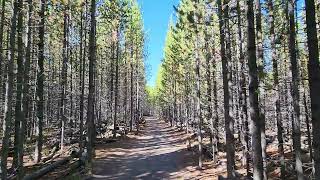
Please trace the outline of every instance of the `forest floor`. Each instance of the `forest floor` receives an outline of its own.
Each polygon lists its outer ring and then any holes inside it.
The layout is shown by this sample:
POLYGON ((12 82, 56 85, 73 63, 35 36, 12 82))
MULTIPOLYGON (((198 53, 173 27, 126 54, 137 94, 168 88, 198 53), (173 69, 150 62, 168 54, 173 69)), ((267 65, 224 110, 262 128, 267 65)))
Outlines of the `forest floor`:
POLYGON ((225 166, 217 167, 214 168, 211 161, 205 162, 203 170, 198 170, 198 155, 193 151, 188 151, 186 145, 187 134, 185 132, 173 127, 163 121, 153 118, 147 118, 145 126, 141 128, 141 130, 138 135, 129 135, 124 139, 114 143, 99 145, 96 149, 96 157, 93 170, 93 179, 167 179, 217 179, 218 175, 226 175, 225 166))

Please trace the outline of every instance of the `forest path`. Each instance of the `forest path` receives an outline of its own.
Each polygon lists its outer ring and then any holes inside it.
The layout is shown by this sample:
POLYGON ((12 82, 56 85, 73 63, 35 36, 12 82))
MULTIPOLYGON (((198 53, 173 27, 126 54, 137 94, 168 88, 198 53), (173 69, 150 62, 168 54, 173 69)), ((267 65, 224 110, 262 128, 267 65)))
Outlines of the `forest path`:
POLYGON ((93 179, 122 179, 124 180, 135 179, 212 179, 212 176, 204 171, 199 171, 196 169, 197 165, 197 154, 191 151, 186 150, 186 133, 171 127, 166 123, 155 118, 150 117, 146 119, 146 123, 139 134, 140 135, 129 135, 123 140, 113 143, 98 146, 96 152, 96 158, 94 164, 93 174, 93 179))

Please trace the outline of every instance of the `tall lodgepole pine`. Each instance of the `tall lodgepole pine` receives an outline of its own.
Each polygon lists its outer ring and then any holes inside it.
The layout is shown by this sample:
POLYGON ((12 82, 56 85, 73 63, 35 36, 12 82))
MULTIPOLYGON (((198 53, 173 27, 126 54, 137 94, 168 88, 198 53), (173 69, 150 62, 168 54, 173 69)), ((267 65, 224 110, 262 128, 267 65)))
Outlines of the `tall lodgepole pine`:
POLYGON ((131 43, 131 48, 130 53, 131 55, 130 60, 131 58, 130 63, 130 133, 133 129, 133 121, 134 111, 133 113, 134 105, 134 90, 133 75, 134 69, 133 65, 134 57, 133 44, 133 40, 131 43))
POLYGON ((289 50, 291 66, 292 80, 292 87, 291 94, 293 102, 293 109, 294 107, 293 116, 293 120, 292 124, 293 128, 292 132, 293 140, 293 145, 295 157, 295 167, 297 174, 297 178, 300 180, 304 179, 303 174, 302 164, 301 157, 301 139, 300 122, 300 118, 299 95, 299 69, 297 60, 296 37, 294 10, 295 0, 289 0, 288 2, 289 28, 289 50))
POLYGON ((18 38, 17 44, 18 50, 17 65, 16 86, 16 96, 15 111, 14 134, 14 148, 13 163, 12 167, 17 168, 21 162, 19 162, 19 158, 18 158, 21 151, 19 148, 21 123, 24 119, 23 120, 24 117, 22 109, 22 99, 23 91, 24 67, 23 63, 25 58, 25 53, 23 41, 23 30, 24 16, 22 8, 23 8, 23 0, 18 0, 18 12, 17 33, 17 40, 18 38))
POLYGON ((18 179, 22 179, 24 172, 23 166, 24 146, 26 130, 26 127, 27 121, 30 117, 29 109, 30 97, 29 91, 30 87, 29 83, 30 79, 30 71, 31 57, 32 35, 33 35, 31 25, 32 27, 33 19, 33 3, 32 5, 33 0, 28 0, 28 20, 27 35, 27 39, 26 56, 24 64, 24 72, 23 93, 23 100, 22 98, 23 105, 23 109, 22 111, 24 116, 22 121, 21 123, 20 132, 19 139, 20 137, 18 148, 20 152, 18 159, 19 157, 18 163, 19 161, 18 170, 18 179))
POLYGON ((64 28, 63 39, 63 50, 62 54, 63 60, 61 74, 61 88, 60 107, 60 114, 59 112, 61 130, 60 141, 60 147, 62 151, 64 147, 64 135, 66 119, 66 103, 67 105, 66 98, 67 81, 68 61, 68 48, 69 40, 68 42, 69 36, 69 5, 68 3, 64 5, 64 20, 63 24, 64 28))
POLYGON ((259 106, 258 97, 258 76, 257 67, 256 46, 255 33, 253 4, 253 0, 247 0, 247 17, 248 27, 247 31, 248 37, 248 45, 247 45, 249 72, 249 104, 251 121, 252 137, 252 152, 253 160, 252 158, 253 170, 253 180, 263 180, 263 161, 262 157, 261 136, 261 123, 259 106))
MULTIPOLYGON (((206 53, 206 76, 207 93, 208 109, 207 119, 209 120, 211 128, 210 129, 211 131, 210 138, 212 150, 212 152, 215 152, 215 140, 214 140, 216 135, 215 128, 216 125, 214 121, 212 110, 213 105, 212 90, 212 82, 211 67, 210 63, 212 63, 211 60, 212 58, 210 50, 209 43, 210 38, 209 35, 209 31, 207 27, 205 30, 205 48, 207 52, 206 53)), ((215 153, 211 153, 213 154, 212 158, 215 163, 216 160, 215 153)))
POLYGON ((281 114, 280 98, 279 81, 278 63, 277 59, 276 40, 275 28, 274 17, 274 13, 273 0, 268 0, 269 17, 270 21, 270 27, 271 45, 272 57, 271 57, 273 69, 274 86, 276 95, 275 105, 276 113, 277 134, 278 144, 278 152, 280 156, 280 175, 281 179, 284 179, 285 171, 284 153, 283 140, 283 130, 281 114))
POLYGON ((39 16, 41 17, 39 28, 39 42, 38 46, 39 50, 38 57, 37 87, 36 91, 37 101, 37 110, 36 114, 37 118, 37 122, 36 137, 37 135, 35 154, 35 160, 36 162, 40 162, 42 155, 43 136, 43 132, 44 108, 44 75, 45 77, 44 70, 44 34, 45 16, 46 0, 41 0, 41 8, 39 16))
POLYGON ((83 150, 83 146, 84 146, 83 142, 83 138, 84 114, 84 103, 85 83, 85 79, 86 55, 86 42, 86 31, 84 31, 84 29, 83 25, 84 25, 83 21, 87 22, 86 21, 86 17, 85 19, 84 16, 87 17, 87 3, 86 1, 84 5, 83 5, 85 8, 85 16, 83 12, 83 7, 81 7, 81 13, 80 30, 79 35, 80 33, 80 47, 79 51, 80 51, 79 55, 80 61, 80 84, 81 88, 80 101, 80 116, 79 114, 80 121, 79 119, 80 123, 79 125, 80 135, 79 146, 80 150, 83 150), (84 38, 84 42, 83 40, 83 36, 85 36, 84 38))
MULTIPOLYGON (((201 22, 200 21, 198 16, 196 15, 194 15, 195 19, 195 24, 196 22, 195 29, 196 33, 195 48, 195 61, 196 59, 195 68, 196 91, 195 104, 196 107, 195 112, 195 117, 196 121, 198 124, 197 135, 198 133, 198 148, 199 158, 198 165, 200 169, 201 169, 203 165, 202 158, 202 152, 203 154, 202 145, 202 126, 201 107, 201 96, 200 85, 201 81, 200 68, 200 57, 199 36, 199 29, 197 23, 201 22)), ((196 5, 199 4, 199 0, 195 0, 196 4, 195 9, 200 8, 196 5)))
POLYGON ((116 67, 115 74, 115 90, 114 107, 114 126, 113 137, 116 138, 117 119, 118 111, 118 100, 119 78, 119 65, 120 53, 119 30, 117 30, 116 37, 116 54, 115 63, 116 67))
POLYGON ((136 45, 135 52, 136 56, 136 60, 135 73, 136 87, 135 106, 135 113, 134 117, 136 118, 134 118, 135 120, 137 133, 139 130, 139 104, 140 106, 139 101, 139 91, 140 87, 138 86, 140 86, 139 81, 139 57, 138 53, 139 41, 137 36, 136 39, 137 40, 136 45))
MULTIPOLYGON (((256 11, 256 29, 257 49, 257 60, 259 65, 258 66, 258 75, 264 73, 264 59, 263 38, 262 19, 261 0, 255 0, 256 11)), ((262 92, 259 98, 260 100, 260 112, 261 132, 261 144, 262 148, 263 168, 263 175, 264 179, 267 179, 267 174, 266 170, 267 166, 267 157, 266 150, 267 146, 266 142, 265 125, 265 114, 266 112, 264 102, 265 104, 265 93, 262 92)), ((258 79, 259 82, 264 83, 264 82, 263 78, 258 79)), ((260 90, 263 91, 263 90, 260 86, 260 90)))
POLYGON ((241 108, 240 119, 241 117, 242 123, 242 128, 241 126, 242 132, 242 136, 241 140, 244 147, 243 150, 243 158, 244 156, 242 163, 246 166, 247 176, 250 176, 250 169, 249 158, 250 160, 249 153, 249 137, 248 116, 247 106, 246 79, 245 74, 246 68, 245 57, 243 47, 244 37, 243 39, 243 34, 241 26, 242 25, 241 20, 241 13, 240 0, 237 0, 237 26, 239 41, 239 55, 240 53, 239 59, 241 72, 240 73, 240 79, 239 86, 240 84, 239 93, 239 100, 241 108))
POLYGON ((94 111, 95 95, 94 76, 95 72, 96 56, 96 41, 95 37, 96 33, 96 20, 95 18, 96 4, 95 0, 91 0, 90 20, 90 24, 89 45, 89 89, 88 100, 87 121, 87 149, 88 153, 89 169, 91 169, 94 151, 94 146, 93 148, 94 142, 95 131, 94 128, 94 111))
MULTIPOLYGON (((2 0, 1 7, 2 11, 1 12, 0 29, 0 104, 2 107, 3 103, 3 97, 2 90, 4 82, 3 83, 4 78, 3 80, 4 73, 3 75, 4 69, 4 63, 3 44, 4 30, 5 10, 6 0, 2 0)), ((0 108, 0 113, 2 113, 3 108, 0 108)))
POLYGON ((7 162, 9 147, 10 134, 11 130, 12 120, 12 106, 13 94, 14 72, 14 67, 15 51, 15 47, 16 41, 15 43, 16 33, 16 27, 18 8, 18 1, 16 0, 14 2, 13 13, 11 19, 11 29, 9 37, 9 52, 7 64, 7 75, 6 88, 5 97, 4 110, 3 135, 2 139, 1 160, 1 167, 0 165, 1 178, 2 180, 6 180, 7 178, 7 162))
POLYGON ((233 129, 232 124, 233 120, 232 119, 232 115, 230 109, 230 102, 232 102, 230 95, 229 81, 228 74, 229 74, 228 69, 228 58, 226 54, 226 39, 227 27, 228 23, 225 21, 228 21, 228 17, 229 5, 228 7, 229 0, 224 0, 224 2, 222 5, 221 0, 218 0, 218 9, 219 23, 220 33, 221 55, 222 67, 223 81, 224 103, 225 128, 226 134, 226 141, 227 163, 227 168, 228 178, 231 179, 235 178, 235 165, 234 150, 235 152, 234 143, 234 137, 232 133, 233 129), (221 8, 224 7, 223 9, 221 8))
POLYGON ((320 95, 319 91, 320 87, 320 73, 319 54, 316 22, 315 13, 315 4, 314 0, 305 0, 306 8, 306 13, 307 33, 307 37, 309 56, 308 66, 309 84, 310 91, 311 107, 312 118, 313 134, 313 139, 314 161, 315 179, 320 179, 320 95))

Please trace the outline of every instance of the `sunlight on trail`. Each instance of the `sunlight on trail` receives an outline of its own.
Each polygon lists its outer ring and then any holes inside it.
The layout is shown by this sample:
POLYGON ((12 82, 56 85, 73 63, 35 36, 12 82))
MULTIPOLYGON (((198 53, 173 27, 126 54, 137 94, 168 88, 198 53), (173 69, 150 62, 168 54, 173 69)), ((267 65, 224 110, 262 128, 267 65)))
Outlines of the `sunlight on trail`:
MULTIPOLYGON (((181 179, 188 179, 194 177, 201 177, 205 179, 210 176, 205 176, 210 172, 203 171, 201 172, 196 169, 197 164, 194 160, 196 156, 196 153, 186 150, 185 142, 186 134, 168 126, 168 125, 153 118, 148 118, 146 126, 138 136, 130 135, 125 139, 121 141, 97 147, 94 172, 95 174, 94 178, 99 179, 181 179)), ((212 172, 210 175, 212 178, 212 172)))

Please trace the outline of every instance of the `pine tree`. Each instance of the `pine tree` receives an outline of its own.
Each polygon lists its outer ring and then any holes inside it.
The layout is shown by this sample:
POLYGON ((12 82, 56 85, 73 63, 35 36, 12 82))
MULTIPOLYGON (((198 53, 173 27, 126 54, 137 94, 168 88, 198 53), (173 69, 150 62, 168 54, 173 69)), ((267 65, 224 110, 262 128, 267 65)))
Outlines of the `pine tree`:
POLYGON ((306 8, 306 14, 307 34, 308 46, 309 58, 308 65, 310 94, 311 104, 312 119, 313 131, 313 141, 314 159, 315 179, 320 178, 320 130, 319 132, 320 126, 320 95, 317 91, 319 90, 320 86, 320 72, 319 57, 318 42, 316 26, 315 15, 315 5, 314 0, 305 0, 306 8))

